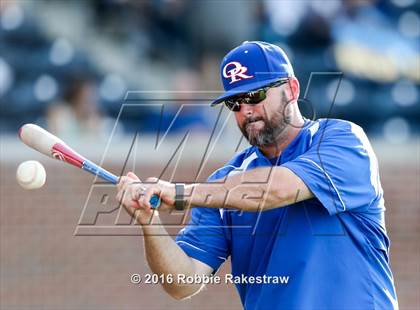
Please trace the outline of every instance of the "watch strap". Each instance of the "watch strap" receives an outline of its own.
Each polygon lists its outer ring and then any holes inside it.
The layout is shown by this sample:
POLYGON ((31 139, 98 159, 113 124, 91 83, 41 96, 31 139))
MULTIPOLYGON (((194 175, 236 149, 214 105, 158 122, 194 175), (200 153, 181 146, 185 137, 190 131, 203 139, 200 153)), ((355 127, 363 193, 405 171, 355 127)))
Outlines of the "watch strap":
POLYGON ((175 209, 180 211, 185 209, 185 198, 184 194, 185 190, 185 184, 181 183, 175 183, 175 209))

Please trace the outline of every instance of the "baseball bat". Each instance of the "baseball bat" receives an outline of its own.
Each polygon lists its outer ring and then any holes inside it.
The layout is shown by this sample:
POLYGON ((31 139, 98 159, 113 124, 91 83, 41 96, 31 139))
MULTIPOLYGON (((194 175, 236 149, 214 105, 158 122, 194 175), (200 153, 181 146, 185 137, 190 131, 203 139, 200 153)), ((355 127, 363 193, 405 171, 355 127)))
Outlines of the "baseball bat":
MULTIPOLYGON (((119 182, 119 178, 115 175, 80 155, 59 138, 35 124, 24 124, 19 130, 18 136, 24 144, 41 153, 48 156, 65 162, 84 170, 105 180, 113 184, 117 184, 119 182)), ((155 209, 160 205, 160 198, 155 194, 150 201, 152 208, 155 209)))

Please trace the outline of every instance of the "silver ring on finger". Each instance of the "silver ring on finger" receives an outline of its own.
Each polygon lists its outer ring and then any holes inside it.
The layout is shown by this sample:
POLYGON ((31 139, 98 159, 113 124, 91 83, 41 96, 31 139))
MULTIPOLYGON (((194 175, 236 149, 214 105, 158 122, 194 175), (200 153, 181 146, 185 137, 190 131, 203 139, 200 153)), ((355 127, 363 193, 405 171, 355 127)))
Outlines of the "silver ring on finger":
POLYGON ((142 195, 143 195, 146 189, 147 188, 139 187, 136 192, 137 194, 142 195))

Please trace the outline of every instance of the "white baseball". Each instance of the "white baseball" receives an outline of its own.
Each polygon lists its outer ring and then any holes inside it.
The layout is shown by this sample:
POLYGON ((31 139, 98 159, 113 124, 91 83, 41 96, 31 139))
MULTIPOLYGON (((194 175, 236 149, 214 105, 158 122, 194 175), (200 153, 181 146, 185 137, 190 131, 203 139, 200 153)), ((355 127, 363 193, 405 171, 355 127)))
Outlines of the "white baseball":
POLYGON ((23 162, 19 165, 17 169, 16 176, 18 182, 21 187, 28 190, 41 188, 45 184, 46 178, 46 172, 44 166, 40 162, 33 160, 23 162))

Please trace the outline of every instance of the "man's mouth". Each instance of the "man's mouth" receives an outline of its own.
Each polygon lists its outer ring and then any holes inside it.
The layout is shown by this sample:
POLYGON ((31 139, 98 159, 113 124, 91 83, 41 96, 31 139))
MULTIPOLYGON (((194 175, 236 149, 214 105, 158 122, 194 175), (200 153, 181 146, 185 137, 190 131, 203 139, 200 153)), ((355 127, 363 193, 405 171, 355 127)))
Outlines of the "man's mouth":
POLYGON ((248 122, 246 126, 247 129, 250 130, 248 129, 254 130, 252 129, 257 129, 259 130, 263 128, 265 124, 263 120, 254 120, 249 122, 248 122))

